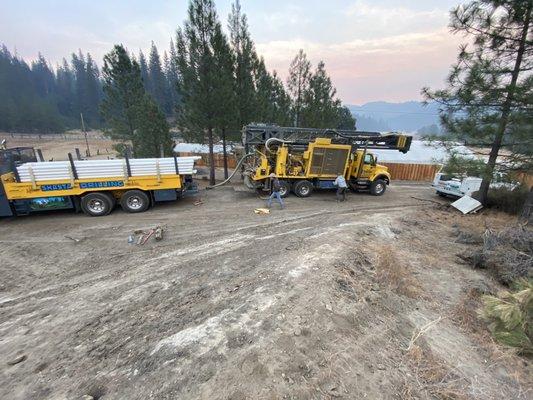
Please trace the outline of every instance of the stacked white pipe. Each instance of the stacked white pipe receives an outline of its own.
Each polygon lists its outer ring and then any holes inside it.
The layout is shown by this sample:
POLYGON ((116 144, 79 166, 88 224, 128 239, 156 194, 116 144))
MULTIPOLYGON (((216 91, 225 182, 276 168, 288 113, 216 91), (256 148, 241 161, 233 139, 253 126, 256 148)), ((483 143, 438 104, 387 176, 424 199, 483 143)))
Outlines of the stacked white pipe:
MULTIPOLYGON (((17 169, 21 182, 32 182, 32 173, 35 181, 60 180, 64 180, 71 179, 71 166, 69 161, 53 161, 49 162, 35 162, 25 163, 17 167, 17 169)), ((88 160, 74 161, 74 165, 79 179, 98 178, 125 177, 127 174, 127 165, 125 159, 117 159, 113 160, 88 160)), ((156 176, 159 168, 159 175, 176 175, 176 171, 174 158, 141 158, 139 159, 130 159, 129 161, 132 177, 149 176, 156 176)), ((192 156, 188 157, 177 157, 178 170, 180 175, 191 175, 197 172, 194 168, 194 162, 202 157, 197 156, 192 156)))

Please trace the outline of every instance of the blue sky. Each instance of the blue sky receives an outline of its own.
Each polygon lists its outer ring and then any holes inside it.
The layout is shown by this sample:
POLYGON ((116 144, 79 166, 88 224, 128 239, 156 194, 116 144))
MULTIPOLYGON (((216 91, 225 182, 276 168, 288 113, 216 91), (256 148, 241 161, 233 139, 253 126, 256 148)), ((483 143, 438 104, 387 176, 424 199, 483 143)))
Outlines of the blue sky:
MULTIPOLYGON (((314 65, 322 59, 338 90, 338 95, 345 103, 358 104, 375 100, 399 101, 420 99, 420 88, 424 86, 438 87, 442 85, 450 65, 455 59, 458 47, 465 38, 451 35, 447 28, 449 10, 460 2, 456 0, 350 0, 308 1, 282 0, 259 1, 241 0, 242 9, 248 16, 251 32, 259 53, 264 56, 268 67, 285 77, 291 58, 302 47, 314 65)), ((2 0, 0 19, 0 41, 26 59, 34 59, 39 51, 54 65, 79 48, 91 53, 99 64, 103 56, 116 43, 122 43, 132 51, 148 50, 152 39, 163 53, 176 29, 186 18, 187 1, 183 0, 85 0, 26 0, 22 1, 2 0)), ((225 27, 232 0, 215 0, 220 17, 225 27)))

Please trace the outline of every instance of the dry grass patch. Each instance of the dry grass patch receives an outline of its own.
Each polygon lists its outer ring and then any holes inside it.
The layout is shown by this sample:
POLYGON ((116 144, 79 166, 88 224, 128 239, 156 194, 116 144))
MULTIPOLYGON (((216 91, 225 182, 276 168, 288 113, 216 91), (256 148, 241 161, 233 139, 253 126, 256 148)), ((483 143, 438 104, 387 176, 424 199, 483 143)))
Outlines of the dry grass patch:
POLYGON ((401 398, 406 400, 420 398, 418 394, 420 391, 425 392, 438 399, 447 400, 465 400, 470 398, 466 393, 465 388, 468 384, 465 378, 461 377, 455 372, 443 361, 434 355, 425 344, 412 346, 406 354, 407 363, 415 374, 417 378, 415 382, 410 382, 406 380, 402 389, 401 398))
POLYGON ((421 284, 416 278, 410 269, 400 257, 392 246, 382 246, 376 265, 377 278, 380 283, 398 294, 411 298, 419 298, 423 292, 421 284))

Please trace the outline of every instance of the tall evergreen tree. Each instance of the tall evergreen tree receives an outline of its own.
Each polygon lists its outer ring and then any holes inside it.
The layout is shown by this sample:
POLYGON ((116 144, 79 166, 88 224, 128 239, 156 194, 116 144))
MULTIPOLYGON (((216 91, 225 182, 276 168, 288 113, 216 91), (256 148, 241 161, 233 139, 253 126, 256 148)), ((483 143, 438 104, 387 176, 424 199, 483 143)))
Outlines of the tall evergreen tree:
POLYGON ((149 93, 151 92, 151 87, 150 85, 151 83, 149 75, 149 71, 147 61, 141 49, 139 52, 139 58, 138 65, 139 63, 141 77, 144 89, 149 93))
POLYGON ((86 74, 86 65, 85 58, 80 49, 77 54, 72 52, 72 67, 75 77, 75 102, 76 120, 79 121, 80 115, 84 110, 87 97, 86 91, 87 87, 86 82, 87 81, 86 74))
POLYGON ((215 97, 215 88, 220 77, 219 72, 211 67, 215 62, 213 46, 214 37, 220 24, 216 12, 213 0, 190 0, 188 10, 188 17, 184 24, 183 29, 178 28, 177 37, 177 63, 179 70, 179 88, 182 95, 178 124, 185 133, 201 141, 207 140, 209 148, 210 174, 210 183, 215 184, 215 171, 213 150, 215 129, 218 123, 218 113, 222 99, 215 97))
POLYGON ((227 130, 237 127, 239 122, 238 113, 238 104, 235 90, 236 86, 234 72, 234 55, 230 47, 226 37, 222 32, 220 24, 215 27, 212 43, 214 59, 213 67, 218 73, 218 79, 215 80, 214 85, 213 96, 219 100, 219 105, 216 110, 216 126, 219 130, 223 145, 224 175, 228 179, 228 171, 226 141, 227 130))
POLYGON ((135 157, 159 157, 161 147, 167 154, 170 150, 170 138, 168 126, 164 117, 152 99, 146 93, 143 86, 140 67, 136 61, 132 60, 122 45, 115 45, 113 50, 104 57, 103 75, 104 79, 104 92, 105 96, 101 108, 102 114, 109 128, 112 137, 119 140, 132 142, 135 157))
POLYGON ((275 72, 271 75, 267 70, 262 56, 258 61, 254 69, 257 92, 257 111, 258 121, 270 123, 275 123, 282 126, 291 125, 291 104, 290 99, 283 86, 283 84, 275 72))
POLYGON ((57 67, 57 82, 58 104, 58 108, 60 113, 65 116, 72 119, 75 115, 75 101, 74 90, 75 92, 74 84, 75 78, 74 74, 65 58, 63 58, 62 64, 57 67))
POLYGON ((173 39, 170 43, 168 66, 165 67, 165 73, 168 81, 171 103, 171 113, 175 115, 176 109, 179 105, 181 100, 181 96, 178 89, 179 72, 177 62, 178 58, 173 39))
POLYGON ((309 85, 303 93, 303 103, 300 108, 300 120, 303 125, 318 128, 331 128, 337 126, 339 117, 339 107, 341 107, 341 101, 335 98, 336 90, 333 86, 330 78, 325 71, 325 65, 323 61, 320 61, 315 72, 309 79, 309 85))
POLYGON ((89 126, 94 127, 100 126, 99 104, 102 96, 101 87, 98 68, 96 64, 89 53, 87 53, 86 60, 85 83, 85 92, 86 98, 84 102, 84 109, 82 110, 85 120, 89 126))
POLYGON ((301 126, 301 114, 305 99, 305 95, 309 89, 309 85, 311 74, 310 70, 311 65, 302 49, 300 49, 298 53, 292 61, 289 70, 289 76, 287 82, 288 90, 292 99, 293 104, 294 126, 301 126))
POLYGON ((447 133, 439 138, 445 145, 460 142, 467 143, 471 146, 491 147, 481 185, 479 199, 482 203, 486 203, 489 186, 497 169, 503 172, 515 169, 532 171, 533 138, 531 134, 533 125, 533 57, 532 20, 533 0, 514 1, 510 0, 476 0, 452 9, 450 26, 454 33, 468 34, 470 44, 462 47, 449 75, 446 89, 434 91, 424 88, 423 92, 428 100, 438 101, 442 105, 441 122, 447 133), (501 156, 502 147, 510 151, 510 156, 501 156))
POLYGON ((148 92, 153 98, 158 105, 165 114, 169 114, 170 110, 168 108, 166 84, 165 76, 161 64, 161 60, 157 48, 152 41, 148 69, 149 88, 148 92))
POLYGON ((164 51, 163 56, 163 63, 162 65, 164 78, 165 92, 165 109, 168 116, 172 116, 174 112, 173 99, 172 90, 173 92, 173 83, 175 86, 176 82, 172 83, 168 72, 171 69, 170 64, 170 60, 168 55, 166 51, 164 51))
POLYGON ((242 13, 239 0, 232 4, 232 10, 228 20, 229 26, 231 46, 235 54, 236 93, 237 97, 239 114, 239 126, 241 127, 253 121, 256 117, 257 108, 256 101, 256 89, 254 83, 253 70, 257 57, 252 39, 249 32, 247 19, 246 15, 242 13))

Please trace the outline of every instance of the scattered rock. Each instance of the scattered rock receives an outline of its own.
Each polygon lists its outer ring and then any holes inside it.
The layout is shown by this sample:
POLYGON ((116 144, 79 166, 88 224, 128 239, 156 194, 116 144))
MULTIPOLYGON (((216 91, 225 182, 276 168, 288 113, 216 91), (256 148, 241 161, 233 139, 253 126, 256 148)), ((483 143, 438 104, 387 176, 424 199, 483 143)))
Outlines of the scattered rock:
POLYGON ((81 400, 94 400, 94 397, 90 395, 85 395, 81 397, 81 400))
POLYGON ((385 365, 381 364, 377 364, 376 367, 378 370, 384 370, 386 369, 385 365))
POLYGON ((21 354, 23 355, 20 355, 11 360, 7 361, 7 364, 10 365, 15 365, 21 362, 22 362, 27 359, 27 356, 25 354, 21 354))
POLYGON ((331 311, 332 311, 332 308, 330 304, 326 304, 325 306, 326 310, 331 311))
POLYGON ((296 336, 300 336, 302 333, 301 329, 300 328, 296 328, 294 331, 294 335, 296 336))

